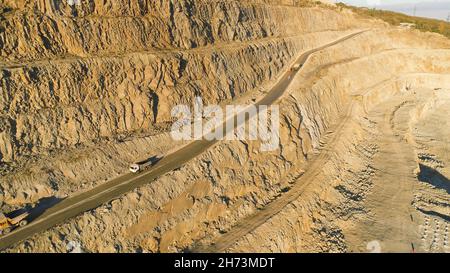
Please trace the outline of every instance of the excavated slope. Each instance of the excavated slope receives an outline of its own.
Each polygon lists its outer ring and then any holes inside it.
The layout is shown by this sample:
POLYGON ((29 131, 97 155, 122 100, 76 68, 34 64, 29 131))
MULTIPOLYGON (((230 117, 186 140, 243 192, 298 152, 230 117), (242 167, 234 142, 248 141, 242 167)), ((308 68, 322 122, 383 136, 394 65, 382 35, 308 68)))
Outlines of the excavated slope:
POLYGON ((198 94, 208 103, 250 102, 263 94, 296 57, 301 53, 362 29, 371 29, 358 36, 312 55, 279 102, 281 115, 281 144, 276 152, 260 153, 260 141, 221 142, 183 167, 113 201, 21 243, 8 250, 26 252, 46 251, 65 252, 69 242, 78 242, 85 252, 176 252, 188 250, 205 251, 320 252, 369 251, 375 243, 383 251, 447 251, 446 232, 449 216, 448 169, 448 107, 450 103, 450 41, 439 35, 387 27, 382 23, 365 21, 333 8, 307 8, 282 5, 287 3, 241 3, 233 1, 156 1, 141 1, 139 5, 100 1, 78 7, 52 5, 53 1, 18 1, 3 17, 0 38, 2 61, 2 128, 0 146, 3 171, 1 189, 4 208, 12 208, 50 196, 61 196, 90 188, 125 172, 129 162, 147 155, 167 151, 183 143, 171 143, 166 131, 172 105, 190 102, 198 94), (11 25, 23 30, 7 34, 11 25))
POLYGON ((175 144, 160 142, 170 125, 170 108, 181 103, 190 104, 195 96, 201 96, 205 103, 219 103, 232 100, 273 80, 300 51, 320 45, 337 37, 352 26, 352 15, 342 16, 335 11, 315 8, 302 9, 283 6, 240 4, 233 1, 159 1, 145 1, 137 5, 127 1, 96 1, 72 7, 64 3, 56 5, 59 1, 17 1, 5 3, 7 12, 3 14, 0 51, 2 67, 0 111, 0 157, 3 183, 0 197, 8 204, 19 205, 25 202, 34 202, 47 195, 66 194, 111 178, 111 174, 123 172, 129 162, 147 155, 151 150, 169 148, 175 144), (314 24, 312 18, 328 18, 314 24), (79 172, 87 168, 94 172, 79 172), (119 165, 111 166, 112 159, 119 165))

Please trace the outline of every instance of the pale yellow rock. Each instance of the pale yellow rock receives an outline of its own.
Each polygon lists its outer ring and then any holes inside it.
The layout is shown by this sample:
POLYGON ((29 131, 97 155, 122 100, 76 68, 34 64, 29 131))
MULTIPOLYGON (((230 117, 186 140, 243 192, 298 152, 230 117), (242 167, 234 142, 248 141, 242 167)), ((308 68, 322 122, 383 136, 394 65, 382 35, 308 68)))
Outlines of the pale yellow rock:
POLYGON ((448 216, 448 190, 418 179, 426 165, 448 179, 448 122, 450 58, 450 41, 439 35, 389 27, 384 23, 354 17, 350 11, 339 11, 331 6, 291 7, 292 1, 143 1, 141 6, 134 1, 91 1, 92 5, 70 6, 64 3, 55 8, 52 1, 0 1, 1 6, 10 7, 0 24, 5 31, 1 33, 0 65, 2 69, 0 96, 0 161, 1 167, 0 200, 3 209, 11 210, 50 196, 66 196, 98 186, 105 181, 126 173, 131 161, 170 151, 187 143, 170 141, 171 107, 180 104, 191 105, 195 96, 201 96, 206 104, 248 102, 264 93, 301 53, 328 43, 361 29, 369 31, 351 39, 313 54, 297 75, 280 101, 281 121, 280 150, 268 153, 260 152, 260 141, 221 142, 180 168, 111 202, 27 240, 6 251, 15 252, 65 252, 67 243, 60 238, 73 236, 88 252, 176 252, 226 239, 230 242, 222 251, 287 252, 324 252, 367 251, 367 242, 380 239, 384 251, 408 252, 412 241, 422 251, 444 251, 444 245, 430 246, 429 238, 420 243, 417 234, 428 214, 435 214, 444 225, 448 216), (243 223, 246 233, 235 236, 233 231, 243 223), (272 214, 268 220, 258 222, 262 213, 272 214), (406 228, 385 228, 395 224, 406 228))

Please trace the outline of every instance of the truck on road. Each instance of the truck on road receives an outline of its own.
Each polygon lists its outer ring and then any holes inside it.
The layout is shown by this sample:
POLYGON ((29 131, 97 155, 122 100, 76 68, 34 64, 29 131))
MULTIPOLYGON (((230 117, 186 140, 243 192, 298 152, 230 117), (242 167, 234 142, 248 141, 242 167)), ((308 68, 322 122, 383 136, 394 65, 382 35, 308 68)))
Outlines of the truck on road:
POLYGON ((0 212, 0 233, 3 235, 10 233, 13 229, 19 226, 22 227, 28 224, 28 222, 26 219, 29 215, 29 213, 25 212, 12 218, 11 218, 0 212))
POLYGON ((159 156, 154 156, 145 160, 131 164, 129 169, 131 173, 138 173, 148 168, 153 166, 163 158, 163 156, 159 156))
POLYGON ((301 69, 303 65, 299 63, 295 64, 294 65, 291 69, 291 71, 297 71, 301 69))

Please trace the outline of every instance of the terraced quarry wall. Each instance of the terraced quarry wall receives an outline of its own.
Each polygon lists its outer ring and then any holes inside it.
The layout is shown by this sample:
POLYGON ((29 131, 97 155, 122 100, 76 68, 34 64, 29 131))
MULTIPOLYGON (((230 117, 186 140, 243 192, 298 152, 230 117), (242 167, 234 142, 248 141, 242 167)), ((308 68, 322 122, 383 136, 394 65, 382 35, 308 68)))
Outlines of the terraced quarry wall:
MULTIPOLYGON (((79 183, 92 184, 110 177, 110 167, 104 167, 111 159, 105 159, 105 145, 117 145, 125 139, 131 139, 131 146, 138 147, 143 143, 132 136, 151 137, 166 132, 171 121, 170 108, 181 103, 191 103, 194 96, 201 96, 206 103, 218 103, 232 100, 273 80, 279 73, 300 51, 339 37, 333 30, 348 30, 351 26, 351 16, 342 16, 334 11, 314 8, 302 9, 289 7, 242 4, 232 1, 177 1, 172 4, 168 1, 145 1, 133 4, 128 1, 92 1, 81 6, 72 6, 56 1, 6 1, 0 36, 0 53, 2 60, 0 156, 3 175, 2 192, 6 192, 8 204, 34 201, 57 190, 60 195, 82 188, 79 183), (81 156, 77 150, 103 147, 100 156, 81 156), (85 174, 78 171, 81 165, 92 170, 97 174, 85 174), (66 155, 65 159, 55 163, 48 158, 66 155), (322 22, 313 24, 311 18, 328 18, 322 22)), ((138 154, 129 152, 124 164, 118 158, 115 163, 126 167, 129 161, 147 155, 154 145, 146 149, 133 148, 138 154)), ((109 153, 108 158, 117 158, 117 149, 113 147, 109 153)), ((143 142, 156 143, 149 138, 143 142)))

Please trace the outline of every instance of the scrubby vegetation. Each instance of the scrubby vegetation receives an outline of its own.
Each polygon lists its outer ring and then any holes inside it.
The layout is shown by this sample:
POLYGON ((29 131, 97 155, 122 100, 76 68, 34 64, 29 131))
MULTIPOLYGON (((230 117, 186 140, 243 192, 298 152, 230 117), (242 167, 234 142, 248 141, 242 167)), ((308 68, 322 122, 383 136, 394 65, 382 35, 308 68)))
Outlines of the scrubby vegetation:
POLYGON ((375 9, 361 8, 350 6, 339 2, 338 7, 342 8, 346 8, 350 9, 356 13, 363 16, 367 16, 380 19, 385 21, 392 25, 397 26, 401 23, 410 23, 415 24, 415 27, 420 30, 423 31, 433 32, 442 34, 450 38, 450 23, 441 20, 410 16, 400 13, 389 11, 375 9))

